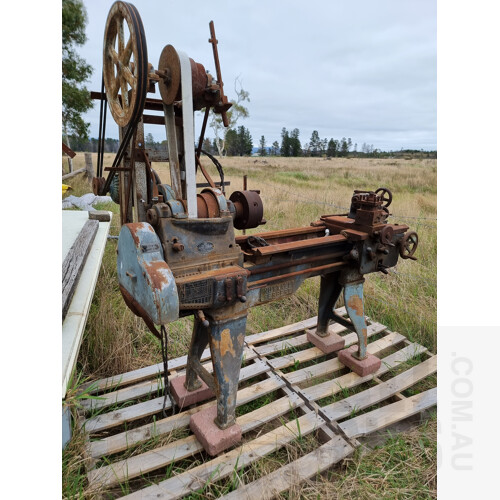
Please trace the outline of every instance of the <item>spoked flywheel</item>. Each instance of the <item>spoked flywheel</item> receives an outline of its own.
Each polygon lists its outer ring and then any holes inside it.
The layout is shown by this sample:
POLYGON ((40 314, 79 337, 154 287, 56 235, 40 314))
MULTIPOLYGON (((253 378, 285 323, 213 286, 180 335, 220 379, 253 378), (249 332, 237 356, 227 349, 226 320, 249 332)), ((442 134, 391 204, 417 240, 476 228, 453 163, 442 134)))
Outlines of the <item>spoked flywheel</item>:
POLYGON ((120 127, 124 127, 139 120, 142 115, 146 98, 148 79, 148 61, 146 40, 142 21, 137 10, 132 4, 118 1, 112 5, 107 18, 104 39, 103 62, 103 74, 107 100, 114 120, 120 127))

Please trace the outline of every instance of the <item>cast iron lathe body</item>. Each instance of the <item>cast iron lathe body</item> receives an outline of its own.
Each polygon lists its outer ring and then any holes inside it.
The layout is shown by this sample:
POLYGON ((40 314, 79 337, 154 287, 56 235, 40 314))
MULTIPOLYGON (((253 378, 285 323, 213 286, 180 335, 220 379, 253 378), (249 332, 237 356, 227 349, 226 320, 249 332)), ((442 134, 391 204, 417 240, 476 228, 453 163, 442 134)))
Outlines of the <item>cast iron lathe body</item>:
MULTIPOLYGON (((348 215, 324 215, 307 227, 236 236, 235 229, 250 229, 265 223, 259 191, 243 190, 225 196, 222 166, 213 158, 222 178, 218 187, 200 162, 201 147, 210 108, 222 115, 222 121, 227 124, 226 112, 230 106, 223 91, 214 27, 210 24, 217 78, 212 77, 202 66, 168 44, 161 52, 158 71, 148 62, 145 36, 140 17, 134 6, 125 2, 115 2, 111 8, 106 26, 104 50, 104 92, 93 96, 101 99, 101 143, 104 137, 106 102, 120 128, 120 148, 106 179, 102 176, 102 149, 99 153, 98 176, 94 182, 94 193, 104 194, 111 189, 120 205, 122 227, 119 238, 117 263, 120 289, 127 304, 157 334, 156 325, 165 325, 181 317, 193 315, 194 323, 183 388, 187 394, 197 392, 204 382, 217 398, 217 414, 214 425, 224 433, 235 426, 236 396, 249 308, 294 294, 306 278, 321 276, 317 328, 308 333, 308 339, 325 352, 339 351, 339 359, 362 376, 378 369, 381 362, 367 352, 367 331, 363 303, 364 274, 383 272, 397 264, 399 257, 414 259, 419 237, 406 226, 388 223, 392 195, 387 187, 372 191, 354 191, 348 215), (150 166, 156 154, 144 147, 143 124, 156 122, 166 126, 171 183, 164 184, 150 166), (338 322, 358 335, 357 350, 344 350, 342 341, 329 331, 330 322, 338 322), (194 110, 205 108, 203 128, 196 146, 194 135, 194 110), (200 357, 209 345, 214 373, 210 373, 201 365, 200 357), (333 308, 343 291, 348 319, 336 315, 333 308), (209 186, 197 193, 196 172, 200 168, 209 186), (162 109, 164 117, 147 118, 143 109, 162 109), (155 83, 159 86, 162 100, 146 98, 147 92, 154 91, 155 83)), ((217 447, 206 446, 208 453, 216 454, 239 439, 234 439, 217 447)), ((197 429, 197 435, 204 444, 203 430, 197 429)))

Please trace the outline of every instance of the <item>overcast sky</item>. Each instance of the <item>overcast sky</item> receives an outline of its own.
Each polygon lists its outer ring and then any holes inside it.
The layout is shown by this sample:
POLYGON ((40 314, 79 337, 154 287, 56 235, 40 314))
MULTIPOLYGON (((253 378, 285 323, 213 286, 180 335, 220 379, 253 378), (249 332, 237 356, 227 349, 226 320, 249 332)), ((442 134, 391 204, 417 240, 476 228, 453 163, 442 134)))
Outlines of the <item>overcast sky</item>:
MULTIPOLYGON (((239 123, 249 129, 256 147, 263 134, 269 147, 275 139, 279 141, 282 127, 299 129, 302 144, 309 141, 313 130, 317 130, 321 138, 351 138, 360 151, 363 142, 384 150, 405 148, 430 150, 436 147, 436 0, 397 0, 277 1, 203 1, 134 0, 145 29, 149 60, 157 69, 160 53, 165 45, 170 44, 186 53, 215 75, 208 23, 214 19, 225 91, 229 99, 234 97, 234 80, 239 77, 245 90, 250 93, 249 117, 239 123)), ((87 42, 78 52, 95 68, 89 90, 100 90, 103 38, 106 19, 112 0, 84 0, 88 15, 87 42)), ((98 137, 99 109, 97 104, 84 118, 91 123, 91 137, 98 137)), ((165 129, 159 126, 146 125, 146 133, 151 132, 157 141, 165 140, 165 129)), ((107 136, 118 138, 118 127, 108 114, 107 136)), ((213 137, 213 132, 208 129, 207 136, 213 137)))

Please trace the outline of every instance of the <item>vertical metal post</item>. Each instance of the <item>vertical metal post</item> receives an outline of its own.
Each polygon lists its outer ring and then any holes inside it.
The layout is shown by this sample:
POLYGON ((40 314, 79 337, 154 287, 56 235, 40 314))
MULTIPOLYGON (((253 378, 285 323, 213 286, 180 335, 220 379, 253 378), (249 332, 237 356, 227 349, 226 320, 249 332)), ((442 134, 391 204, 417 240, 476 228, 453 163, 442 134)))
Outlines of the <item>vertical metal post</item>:
MULTIPOLYGON (((246 191, 247 189, 247 177, 246 173, 243 177, 243 191, 246 191)), ((244 236, 246 233, 246 229, 245 229, 242 230, 244 236)), ((223 189, 222 186, 221 189, 223 189)))
MULTIPOLYGON (((133 222, 132 205, 132 200, 131 191, 129 196, 129 182, 133 182, 129 171, 119 171, 119 188, 120 210, 120 221, 121 225, 128 223, 133 222)), ((122 142, 125 134, 125 129, 120 126, 119 135, 120 142, 122 142)), ((120 166, 125 167, 130 167, 130 161, 123 158, 120 166)))
MULTIPOLYGON (((133 201, 134 199, 134 218, 136 222, 142 222, 146 221, 146 213, 145 202, 147 202, 147 185, 149 178, 145 162, 139 160, 138 162, 137 155, 134 164, 134 172, 132 177, 134 182, 133 186, 134 190, 133 201)), ((132 145, 132 154, 135 154, 137 150, 144 150, 144 126, 142 117, 137 126, 136 133, 136 139, 135 144, 132 145)))

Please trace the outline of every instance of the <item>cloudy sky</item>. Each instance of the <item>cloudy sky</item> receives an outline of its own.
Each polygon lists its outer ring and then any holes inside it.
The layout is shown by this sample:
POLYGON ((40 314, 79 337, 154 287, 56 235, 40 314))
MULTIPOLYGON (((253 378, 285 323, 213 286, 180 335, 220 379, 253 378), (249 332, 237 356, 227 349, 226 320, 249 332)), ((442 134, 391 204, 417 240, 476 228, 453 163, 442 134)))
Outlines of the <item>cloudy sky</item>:
MULTIPOLYGON (((168 44, 185 52, 215 75, 208 23, 214 20, 219 47, 222 75, 228 97, 235 98, 234 81, 238 76, 251 97, 248 106, 250 117, 241 121, 251 132, 255 147, 263 134, 267 145, 280 138, 281 128, 299 128, 301 143, 308 142, 314 129, 323 138, 350 137, 360 150, 363 142, 384 150, 406 148, 436 150, 436 0, 403 1, 397 0, 277 1, 203 1, 134 0, 145 27, 149 61, 156 67, 163 47, 168 44)), ((88 15, 87 44, 78 51, 95 69, 89 89, 100 90, 103 36, 106 18, 112 1, 84 0, 88 15)), ((98 137, 99 110, 98 105, 84 117, 91 123, 91 137, 98 137)), ((151 132, 157 141, 164 140, 164 128, 157 126, 146 126, 146 133, 151 132)), ((107 136, 118 137, 117 125, 108 117, 107 136)))

